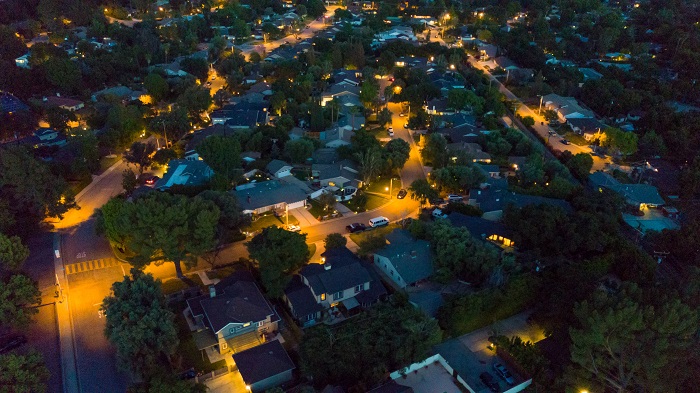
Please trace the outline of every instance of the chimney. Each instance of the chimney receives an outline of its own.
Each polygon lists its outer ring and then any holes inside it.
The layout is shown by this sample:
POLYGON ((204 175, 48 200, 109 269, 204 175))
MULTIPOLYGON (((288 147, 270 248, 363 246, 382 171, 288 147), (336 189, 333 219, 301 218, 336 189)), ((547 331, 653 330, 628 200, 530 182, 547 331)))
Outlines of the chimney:
POLYGON ((216 297, 216 290, 214 285, 210 285, 212 286, 209 286, 209 290, 210 298, 212 298, 216 297))
POLYGON ((324 270, 328 271, 331 270, 332 266, 330 263, 326 262, 325 264, 324 262, 324 270))
POLYGON ((47 97, 43 97, 42 100, 43 102, 47 102, 48 101, 47 97))
POLYGON ((415 259, 417 256, 417 252, 416 250, 412 250, 410 254, 411 254, 411 258, 415 259))
POLYGON ((59 97, 60 97, 60 93, 56 93, 56 96, 59 97))

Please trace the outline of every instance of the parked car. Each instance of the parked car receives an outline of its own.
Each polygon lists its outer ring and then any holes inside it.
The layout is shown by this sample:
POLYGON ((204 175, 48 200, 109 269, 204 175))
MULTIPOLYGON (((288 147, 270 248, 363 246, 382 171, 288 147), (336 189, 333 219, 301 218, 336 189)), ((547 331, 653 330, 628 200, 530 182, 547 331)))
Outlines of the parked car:
POLYGON ((0 338, 0 354, 6 353, 23 345, 27 342, 27 337, 23 335, 19 334, 11 334, 0 338))
POLYGON ((436 206, 441 205, 445 203, 445 200, 442 198, 433 198, 429 200, 430 204, 436 206))
POLYGON ((145 180, 145 184, 150 185, 154 185, 160 178, 157 176, 151 176, 145 180))
POLYGON ((570 143, 571 142, 566 139, 561 139, 560 142, 565 145, 569 145, 570 143))
POLYGON ((409 127, 409 123, 407 122, 405 123, 404 124, 404 128, 406 129, 410 129, 409 127))
POLYGON ((451 202, 461 202, 463 201, 463 197, 461 195, 451 194, 449 195, 448 196, 448 201, 451 202))
POLYGON ((554 136, 557 134, 555 131, 550 129, 549 132, 548 130, 549 135, 554 136))
POLYGON ((434 209, 431 215, 433 216, 431 217, 438 219, 447 218, 447 214, 444 213, 441 209, 437 208, 435 209, 434 209))
POLYGON ((299 225, 290 225, 292 224, 288 225, 286 227, 287 232, 288 231, 295 232, 299 232, 301 230, 299 225))
POLYGON ((366 226, 364 224, 360 223, 353 223, 351 224, 346 226, 346 230, 347 228, 348 232, 353 233, 364 231, 366 228, 366 226))
POLYGON ((512 386, 515 382, 513 377, 511 373, 500 363, 493 363, 493 368, 497 375, 503 379, 507 383, 512 386))
POLYGON ((407 190, 406 189, 402 189, 398 192, 397 197, 399 199, 403 199, 405 198, 407 194, 407 190))
POLYGON ((495 379, 490 373, 486 372, 482 372, 480 375, 480 380, 493 392, 498 392, 500 389, 498 382, 495 379))

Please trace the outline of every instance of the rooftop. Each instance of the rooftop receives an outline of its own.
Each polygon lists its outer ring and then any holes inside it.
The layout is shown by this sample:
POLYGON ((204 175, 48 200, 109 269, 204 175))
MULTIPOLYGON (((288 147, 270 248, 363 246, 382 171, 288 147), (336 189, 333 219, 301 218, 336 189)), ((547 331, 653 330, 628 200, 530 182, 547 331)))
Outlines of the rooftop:
POLYGON ((295 369, 295 365, 281 344, 278 340, 272 340, 266 343, 238 353, 233 355, 233 359, 246 385, 251 385, 282 373, 295 369))
POLYGON ((174 185, 179 185, 194 186, 203 184, 210 179, 213 174, 213 170, 205 163, 201 161, 177 159, 178 160, 171 160, 168 164, 168 168, 162 179, 158 180, 155 185, 155 189, 163 190, 167 189, 174 185))
POLYGON ((237 187, 231 192, 237 196, 240 205, 244 212, 246 211, 251 212, 257 209, 268 206, 283 203, 292 203, 301 201, 306 199, 307 195, 305 191, 295 185, 278 180, 271 180, 263 182, 249 183, 237 187))
POLYGON ((430 245, 427 241, 414 239, 408 231, 400 229, 396 229, 387 235, 388 245, 377 251, 376 254, 387 258, 392 262, 394 267, 407 284, 411 284, 427 278, 431 276, 433 272, 432 255, 430 249, 430 245))

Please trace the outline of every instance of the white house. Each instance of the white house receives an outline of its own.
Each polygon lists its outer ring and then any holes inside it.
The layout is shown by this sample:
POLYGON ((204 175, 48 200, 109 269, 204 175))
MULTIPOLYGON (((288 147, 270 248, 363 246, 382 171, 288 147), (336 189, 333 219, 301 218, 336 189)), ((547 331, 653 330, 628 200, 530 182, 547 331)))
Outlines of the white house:
POLYGON ((273 160, 267 165, 266 169, 270 174, 277 178, 287 177, 291 175, 291 171, 293 167, 285 162, 280 160, 273 160))

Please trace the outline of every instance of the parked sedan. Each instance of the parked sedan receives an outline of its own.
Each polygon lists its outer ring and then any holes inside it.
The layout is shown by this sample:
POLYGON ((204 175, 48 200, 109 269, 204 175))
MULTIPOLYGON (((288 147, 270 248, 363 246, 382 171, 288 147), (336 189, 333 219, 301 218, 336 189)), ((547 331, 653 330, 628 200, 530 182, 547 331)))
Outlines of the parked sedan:
POLYGON ((510 385, 514 385, 514 379, 512 375, 502 364, 498 363, 494 363, 493 368, 496 373, 500 377, 510 385))
POLYGON ((397 197, 399 199, 403 199, 405 198, 407 194, 407 190, 406 189, 402 189, 398 192, 397 197))
POLYGON ((482 372, 480 375, 480 380, 493 392, 498 392, 500 387, 498 383, 495 379, 490 373, 486 372, 482 372))
POLYGON ((571 142, 566 139, 561 139, 560 142, 565 145, 569 145, 570 143, 571 142))
POLYGON ((346 230, 347 228, 348 232, 353 233, 364 231, 366 228, 367 227, 363 224, 359 223, 353 223, 351 224, 346 226, 346 230))

